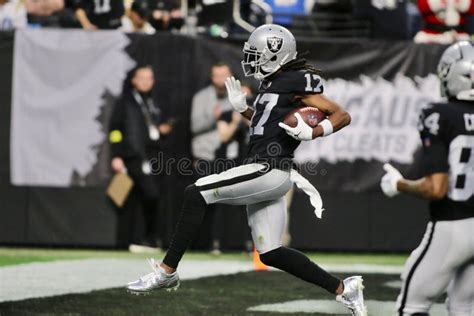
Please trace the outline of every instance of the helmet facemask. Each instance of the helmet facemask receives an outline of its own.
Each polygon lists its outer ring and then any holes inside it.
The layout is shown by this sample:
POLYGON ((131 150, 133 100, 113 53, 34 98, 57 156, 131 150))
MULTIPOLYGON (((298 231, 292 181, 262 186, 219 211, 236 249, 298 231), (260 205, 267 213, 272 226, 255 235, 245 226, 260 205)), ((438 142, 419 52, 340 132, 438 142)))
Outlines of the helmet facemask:
POLYGON ((244 73, 246 77, 252 76, 258 80, 262 80, 267 77, 274 73, 281 68, 282 65, 288 61, 288 52, 284 57, 278 64, 277 59, 278 61, 277 55, 285 53, 283 52, 272 53, 269 49, 265 48, 261 51, 259 51, 254 47, 253 47, 247 42, 245 42, 243 51, 244 53, 244 58, 242 62, 241 62, 244 73))

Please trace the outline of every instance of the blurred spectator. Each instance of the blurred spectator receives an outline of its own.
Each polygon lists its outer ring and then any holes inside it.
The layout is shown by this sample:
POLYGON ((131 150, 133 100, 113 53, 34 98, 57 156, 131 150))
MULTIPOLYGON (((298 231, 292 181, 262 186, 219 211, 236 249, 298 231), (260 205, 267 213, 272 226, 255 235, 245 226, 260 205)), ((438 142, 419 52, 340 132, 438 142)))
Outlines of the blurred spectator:
POLYGON ((181 0, 147 0, 151 11, 150 24, 157 30, 165 30, 180 29, 184 23, 184 21, 181 10, 181 0))
POLYGON ((195 94, 192 101, 191 116, 191 131, 193 135, 192 142, 192 151, 194 158, 209 161, 214 161, 216 149, 220 146, 220 137, 217 128, 217 122, 223 111, 231 110, 232 108, 227 98, 227 94, 224 82, 226 78, 232 75, 230 67, 224 63, 215 63, 211 69, 211 80, 212 84, 195 94))
MULTIPOLYGON (((221 172, 229 166, 236 166, 242 164, 246 154, 248 139, 248 129, 249 125, 247 120, 243 120, 241 115, 231 109, 222 112, 217 121, 217 127, 220 137, 221 144, 215 154, 216 159, 223 159, 232 162, 232 164, 227 163, 225 167, 223 163, 221 166, 217 165, 218 170, 214 172, 221 172)), ((253 104, 254 94, 251 85, 246 82, 242 82, 242 91, 246 93, 247 97, 247 104, 253 104)))
POLYGON ((40 16, 48 16, 63 9, 64 7, 64 0, 26 0, 26 2, 27 12, 30 14, 40 16))
MULTIPOLYGON (((232 109, 223 111, 217 121, 217 127, 221 142, 215 154, 216 160, 214 172, 218 173, 239 165, 243 164, 247 153, 248 133, 249 121, 243 119, 242 115, 232 109)), ((220 254, 222 246, 222 239, 225 235, 225 231, 229 229, 229 225, 233 226, 243 239, 241 245, 247 252, 251 252, 253 248, 250 232, 247 223, 245 206, 237 206, 216 204, 216 209, 212 221, 211 235, 212 239, 212 254, 220 254)), ((242 82, 242 89, 247 95, 247 104, 253 104, 254 94, 250 85, 244 82, 242 82)))
POLYGON ((0 0, 0 30, 10 30, 27 26, 27 17, 26 8, 22 0, 0 0))
POLYGON ((77 7, 76 3, 77 5, 78 0, 64 0, 64 9, 58 13, 59 19, 59 23, 60 27, 65 28, 80 28, 82 27, 77 18, 75 12, 77 7))
POLYGON ((448 44, 462 40, 469 40, 470 36, 468 30, 466 21, 468 16, 472 16, 474 12, 474 1, 468 0, 447 1, 437 0, 418 0, 418 7, 422 15, 424 24, 422 30, 416 34, 414 41, 418 43, 433 43, 448 44))
POLYGON ((265 20, 267 12, 264 9, 257 5, 251 0, 242 0, 241 3, 240 11, 241 15, 244 20, 249 22, 252 25, 256 26, 260 25, 265 24, 265 20))
POLYGON ((122 19, 122 25, 121 30, 129 33, 133 33, 154 34, 155 30, 152 25, 148 21, 150 16, 150 12, 147 1, 134 1, 132 4, 130 9, 127 13, 122 19))
POLYGON ((25 1, 28 17, 28 23, 33 26, 50 27, 60 27, 60 12, 64 11, 65 5, 64 0, 27 0, 25 1))
MULTIPOLYGON (((305 6, 305 11, 308 13, 314 12, 337 13, 352 13, 354 4, 354 1, 350 0, 315 0, 305 6)), ((375 7, 375 2, 389 2, 395 0, 371 0, 370 3, 375 7)))
MULTIPOLYGON (((217 122, 223 113, 233 109, 227 98, 227 94, 225 86, 225 79, 232 75, 231 67, 224 63, 216 63, 211 68, 211 84, 194 95, 192 102, 191 114, 192 152, 195 162, 195 171, 197 178, 216 172, 215 167, 216 151, 221 145, 221 137, 217 128, 217 122)), ((216 209, 213 204, 205 216, 209 219, 214 220, 216 209)), ((213 240, 212 250, 215 252, 220 252, 220 245, 219 240, 213 240)))
POLYGON ((269 4, 272 9, 273 19, 273 23, 287 26, 292 24, 293 19, 292 15, 306 15, 305 4, 305 0, 265 0, 265 2, 269 4))
POLYGON ((111 164, 114 172, 127 172, 134 181, 134 192, 139 196, 144 215, 145 229, 144 233, 139 240, 133 240, 128 249, 132 252, 147 252, 158 251, 161 244, 158 228, 158 204, 160 181, 160 177, 152 174, 152 167, 149 160, 160 156, 160 139, 172 132, 172 125, 166 121, 162 111, 157 105, 153 98, 152 91, 154 84, 154 74, 151 67, 138 67, 133 73, 130 89, 125 89, 122 98, 116 106, 111 120, 109 137, 113 159, 111 164))
POLYGON ((124 4, 122 0, 77 0, 75 5, 76 9, 75 13, 77 18, 83 29, 87 30, 106 29, 117 29, 121 27, 121 20, 124 14, 124 4))

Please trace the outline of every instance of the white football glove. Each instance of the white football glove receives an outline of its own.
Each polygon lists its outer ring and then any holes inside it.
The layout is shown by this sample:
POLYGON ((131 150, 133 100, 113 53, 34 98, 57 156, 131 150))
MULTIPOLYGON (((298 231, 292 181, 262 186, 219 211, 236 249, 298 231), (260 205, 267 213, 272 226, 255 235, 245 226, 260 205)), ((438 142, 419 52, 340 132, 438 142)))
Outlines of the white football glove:
POLYGON ((383 167, 386 172, 386 174, 382 177, 380 185, 382 190, 385 195, 389 197, 393 197, 397 195, 399 192, 397 188, 397 184, 399 180, 403 179, 403 177, 399 171, 390 164, 389 163, 385 163, 383 167))
POLYGON ((312 128, 307 124, 304 121, 299 113, 296 113, 294 114, 297 120, 297 126, 295 127, 291 127, 281 122, 280 121, 279 126, 284 129, 285 129, 286 133, 295 139, 301 141, 305 141, 312 140, 313 138, 313 128, 312 128))
POLYGON ((241 85, 240 81, 236 79, 232 76, 233 77, 228 77, 225 81, 225 85, 227 90, 228 98, 235 111, 242 113, 243 112, 247 110, 248 106, 246 102, 246 93, 243 93, 241 89, 241 85))

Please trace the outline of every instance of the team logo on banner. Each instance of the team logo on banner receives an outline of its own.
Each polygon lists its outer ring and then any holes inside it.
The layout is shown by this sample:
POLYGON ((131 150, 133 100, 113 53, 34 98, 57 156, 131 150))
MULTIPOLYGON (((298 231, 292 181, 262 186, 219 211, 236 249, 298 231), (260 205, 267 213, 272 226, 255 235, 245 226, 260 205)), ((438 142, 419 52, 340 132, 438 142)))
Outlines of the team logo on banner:
POLYGON ((278 37, 268 37, 267 40, 267 46, 272 53, 277 53, 282 48, 283 40, 282 38, 278 37))

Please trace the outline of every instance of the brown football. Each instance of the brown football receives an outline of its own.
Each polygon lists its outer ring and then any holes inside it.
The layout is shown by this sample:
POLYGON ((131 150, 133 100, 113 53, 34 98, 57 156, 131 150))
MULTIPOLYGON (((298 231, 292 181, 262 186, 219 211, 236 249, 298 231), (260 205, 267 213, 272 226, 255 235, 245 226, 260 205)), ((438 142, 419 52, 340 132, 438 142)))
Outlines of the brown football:
POLYGON ((297 124, 297 120, 294 114, 299 113, 305 122, 310 126, 314 128, 323 120, 327 117, 325 114, 314 107, 300 107, 302 108, 297 108, 289 112, 286 116, 283 123, 291 127, 295 127, 297 124))

